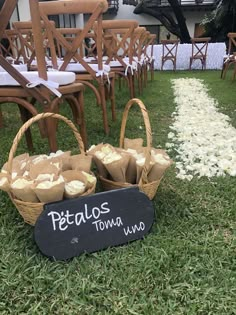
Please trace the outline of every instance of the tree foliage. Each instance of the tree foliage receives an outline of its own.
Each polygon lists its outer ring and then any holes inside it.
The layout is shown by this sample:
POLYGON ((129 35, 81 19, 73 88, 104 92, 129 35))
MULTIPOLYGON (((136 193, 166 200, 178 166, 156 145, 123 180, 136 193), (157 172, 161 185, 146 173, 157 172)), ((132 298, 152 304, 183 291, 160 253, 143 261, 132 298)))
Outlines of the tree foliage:
POLYGON ((165 26, 167 30, 175 35, 179 38, 181 42, 186 43, 190 42, 190 37, 184 16, 180 5, 178 0, 168 0, 172 10, 168 10, 168 11, 160 6, 160 0, 140 0, 142 1, 134 0, 123 0, 123 3, 126 4, 135 5, 134 13, 137 14, 145 13, 152 16, 156 18, 165 26))
POLYGON ((205 35, 207 36, 211 36, 212 40, 215 41, 223 41, 227 40, 227 33, 230 32, 236 32, 236 0, 220 0, 216 9, 206 16, 202 23, 204 25, 205 29, 205 35))

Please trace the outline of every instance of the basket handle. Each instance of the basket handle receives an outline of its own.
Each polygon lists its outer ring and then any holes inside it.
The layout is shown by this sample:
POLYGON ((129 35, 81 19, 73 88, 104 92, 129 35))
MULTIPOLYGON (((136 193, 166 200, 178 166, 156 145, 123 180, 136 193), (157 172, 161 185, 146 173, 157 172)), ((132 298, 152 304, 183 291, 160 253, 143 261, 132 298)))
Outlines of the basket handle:
POLYGON ((148 183, 147 175, 150 162, 151 155, 152 139, 152 134, 150 122, 148 114, 145 106, 141 100, 136 98, 132 98, 134 99, 129 100, 125 107, 123 114, 121 125, 119 146, 122 148, 124 147, 124 139, 126 126, 128 115, 130 109, 134 104, 138 105, 141 111, 143 118, 145 126, 146 135, 147 147, 146 151, 145 162, 140 180, 139 184, 144 184, 148 183))
POLYGON ((63 116, 59 114, 47 112, 45 113, 41 113, 34 116, 21 126, 13 141, 12 146, 9 153, 7 167, 8 165, 8 172, 11 177, 13 159, 17 149, 17 147, 26 130, 35 122, 36 122, 42 119, 49 118, 53 118, 58 119, 63 121, 71 128, 78 143, 80 151, 83 155, 85 153, 84 149, 84 145, 81 137, 79 132, 75 126, 70 120, 63 116))

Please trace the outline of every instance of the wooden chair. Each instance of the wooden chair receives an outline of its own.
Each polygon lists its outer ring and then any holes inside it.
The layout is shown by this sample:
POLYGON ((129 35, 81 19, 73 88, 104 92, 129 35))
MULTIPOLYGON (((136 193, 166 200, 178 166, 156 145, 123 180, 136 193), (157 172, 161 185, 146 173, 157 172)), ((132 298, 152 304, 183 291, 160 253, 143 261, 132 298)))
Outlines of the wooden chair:
POLYGON ((147 43, 147 40, 150 34, 151 33, 147 31, 145 27, 140 27, 140 26, 135 29, 134 34, 134 38, 133 42, 134 46, 133 52, 134 56, 134 59, 137 64, 137 70, 135 73, 135 79, 137 79, 139 95, 142 92, 144 87, 146 87, 147 83, 146 79, 147 63, 148 61, 145 55, 145 47, 147 43))
POLYGON ((109 128, 106 105, 107 87, 108 85, 110 89, 109 98, 111 101, 112 117, 115 121, 115 105, 114 86, 115 74, 111 72, 109 67, 104 66, 102 58, 102 15, 108 8, 107 0, 80 0, 79 2, 75 0, 63 0, 59 1, 47 1, 39 3, 39 10, 41 18, 46 25, 48 31, 49 43, 52 59, 52 67, 60 70, 61 71, 73 71, 76 75, 76 81, 91 87, 96 94, 102 109, 102 113, 103 125, 105 133, 109 134, 109 128), (84 27, 79 33, 75 34, 74 38, 69 42, 59 29, 51 25, 49 18, 52 15, 59 15, 61 14, 88 14, 89 17, 84 27), (85 47, 84 44, 88 35, 92 29, 95 35, 94 39, 96 43, 96 50, 97 58, 96 63, 89 62, 85 59, 82 51, 85 47), (63 56, 62 60, 58 60, 55 48, 55 41, 56 43, 56 47, 60 47, 60 50, 63 51, 63 56), (94 82, 97 83, 98 87, 94 88, 94 82), (96 29, 94 29, 94 25, 96 22, 96 29))
MULTIPOLYGON (((103 87, 97 88, 94 83, 94 77, 82 67, 80 65, 80 71, 77 70, 79 65, 78 61, 75 57, 73 60, 74 64, 70 62, 70 69, 74 68, 74 72, 76 73, 77 80, 83 82, 83 84, 89 87, 94 93, 98 104, 102 107, 103 111, 103 115, 106 115, 105 109, 106 111, 105 101, 103 97, 104 94, 103 87)), ((93 69, 94 65, 98 70, 98 66, 97 41, 97 34, 93 31, 94 32, 89 31, 81 42, 78 50, 80 55, 86 63, 90 64, 93 69), (93 43, 90 45, 90 41, 93 43)), ((115 73, 111 72, 109 67, 103 66, 104 70, 107 74, 103 77, 104 83, 105 94, 106 100, 110 100, 111 103, 112 117, 113 122, 116 118, 115 107, 115 73)), ((76 36, 80 36, 83 30, 78 28, 61 28, 57 30, 65 37, 65 39, 72 45, 74 40, 76 36)), ((57 48, 57 53, 61 60, 63 60, 64 56, 63 52, 64 50, 56 40, 57 48)), ((104 129, 107 134, 108 132, 106 125, 109 125, 104 122, 104 129)), ((53 62, 53 67, 58 68, 57 62, 53 62)))
POLYGON ((190 58, 189 70, 191 70, 192 66, 192 63, 197 60, 201 61, 202 69, 206 69, 206 64, 207 54, 208 44, 211 39, 210 37, 206 37, 204 38, 193 38, 191 39, 192 45, 192 54, 190 58))
MULTIPOLYGON (((0 80, 0 103, 14 103, 18 105, 20 109, 23 123, 32 116, 38 114, 37 110, 34 106, 35 100, 42 106, 42 110, 46 112, 57 112, 59 104, 64 100, 70 105, 76 123, 79 124, 81 135, 85 144, 87 143, 87 139, 84 118, 84 111, 83 96, 84 86, 78 83, 74 83, 75 77, 68 73, 61 73, 60 75, 47 72, 45 60, 45 56, 42 37, 40 20, 38 20, 37 11, 37 0, 30 0, 31 15, 33 21, 33 36, 38 39, 35 42, 35 54, 37 58, 38 67, 38 71, 20 71, 6 60, 4 56, 0 55, 0 65, 5 71, 0 72, 1 79, 0 80), (3 78, 5 81, 3 85, 3 78)), ((6 0, 0 14, 0 39, 5 30, 7 24, 16 5, 17 0, 6 0)), ((56 133, 55 123, 50 118, 46 122, 45 128, 41 122, 41 130, 48 138, 50 148, 51 152, 57 150, 56 133)), ((29 130, 26 135, 27 146, 32 150, 33 146, 29 130)))
POLYGON ((130 93, 130 98, 135 97, 134 78, 137 68, 137 64, 134 59, 134 50, 135 30, 138 26, 138 22, 135 20, 102 20, 102 28, 104 33, 103 40, 104 46, 104 50, 105 54, 103 58, 106 65, 109 65, 119 78, 121 77, 125 79, 128 84, 128 86, 130 93))
POLYGON ((162 55, 161 62, 162 60, 161 66, 161 70, 163 70, 163 67, 166 61, 171 61, 173 64, 173 69, 175 72, 176 68, 176 64, 177 52, 178 48, 179 40, 161 40, 162 48, 162 55))
POLYGON ((234 70, 232 78, 234 81, 236 74, 236 33, 231 32, 227 34, 228 40, 229 38, 228 45, 227 54, 228 55, 224 56, 221 74, 221 78, 224 79, 225 79, 227 71, 231 65, 234 65, 234 70))
POLYGON ((147 32, 146 37, 142 51, 143 57, 145 61, 144 66, 145 64, 144 71, 144 83, 145 87, 148 80, 148 69, 150 73, 150 78, 152 82, 154 79, 154 62, 155 60, 153 51, 154 49, 154 44, 156 40, 156 34, 152 34, 149 32, 147 32))

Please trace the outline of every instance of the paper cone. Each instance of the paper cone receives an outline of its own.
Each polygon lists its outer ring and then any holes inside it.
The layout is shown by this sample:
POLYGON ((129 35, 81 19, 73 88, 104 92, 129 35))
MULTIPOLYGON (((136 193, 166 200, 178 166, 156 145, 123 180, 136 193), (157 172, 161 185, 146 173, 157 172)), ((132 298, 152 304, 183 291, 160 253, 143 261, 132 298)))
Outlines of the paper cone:
POLYGON ((56 176, 58 176, 59 175, 61 166, 59 161, 54 165, 51 160, 43 160, 35 164, 31 164, 30 167, 29 172, 29 176, 31 179, 35 179, 41 174, 52 174, 56 176))
POLYGON ((119 182, 126 182, 126 171, 129 163, 130 157, 130 156, 126 154, 127 155, 120 155, 120 159, 109 163, 104 163, 105 166, 110 175, 114 181, 119 182))
POLYGON ((138 138, 134 139, 124 138, 124 149, 132 149, 136 150, 142 148, 143 144, 143 140, 142 138, 138 138))
POLYGON ((9 192, 10 188, 9 181, 9 175, 6 173, 0 173, 0 189, 4 191, 9 192))
POLYGON ((62 177, 60 176, 58 179, 58 180, 51 182, 47 181, 39 183, 40 184, 35 185, 34 190, 40 202, 46 203, 58 201, 62 200, 63 198, 65 183, 62 177))
POLYGON ((65 181, 65 187, 64 196, 69 199, 71 198, 75 198, 81 196, 86 191, 87 185, 87 179, 85 175, 80 171, 76 170, 70 170, 63 172, 62 175, 65 181), (85 185, 83 186, 78 183, 82 183, 85 185))
POLYGON ((39 201, 33 189, 33 182, 32 180, 28 180, 22 177, 17 177, 12 183, 10 187, 10 190, 11 192, 16 198, 21 200, 25 202, 30 202, 35 203, 39 202, 39 201))
POLYGON ((92 156, 83 154, 78 154, 80 155, 75 155, 70 157, 70 162, 72 171, 73 170, 77 170, 84 171, 88 173, 90 172, 91 168, 92 160, 92 156))

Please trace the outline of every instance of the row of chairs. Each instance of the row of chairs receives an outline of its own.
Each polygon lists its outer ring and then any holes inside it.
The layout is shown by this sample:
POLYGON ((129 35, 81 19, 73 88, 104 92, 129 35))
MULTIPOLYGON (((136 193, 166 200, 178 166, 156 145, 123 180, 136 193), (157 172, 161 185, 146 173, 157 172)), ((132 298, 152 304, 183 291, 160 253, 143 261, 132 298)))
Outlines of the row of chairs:
MULTIPOLYGON (((139 94, 147 82, 149 68, 153 80, 154 62, 147 47, 153 46, 155 35, 151 34, 144 27, 140 27, 136 20, 106 21, 101 18, 108 8, 107 0, 66 0, 38 2, 38 0, 30 0, 31 22, 13 22, 13 29, 7 31, 6 27, 18 0, 6 0, 2 9, 0 19, 0 39, 5 37, 9 42, 9 48, 1 47, 0 62, 1 69, 0 74, 0 104, 12 102, 18 104, 23 122, 33 115, 37 114, 35 103, 37 102, 42 105, 43 111, 57 112, 59 105, 65 101, 70 106, 75 120, 80 125, 80 132, 86 146, 87 140, 86 129, 84 119, 84 106, 83 101, 84 87, 88 86, 94 92, 99 106, 101 105, 104 131, 108 135, 109 127, 107 115, 107 100, 110 100, 113 120, 115 120, 115 79, 121 77, 127 81, 131 98, 135 96, 137 86, 139 94), (83 29, 67 29, 57 28, 54 22, 50 20, 50 16, 64 14, 82 14, 90 14, 88 19, 83 29)), ((53 119, 46 119, 46 128, 41 126, 41 133, 49 138, 49 144, 52 151, 56 151, 56 127, 53 119)), ((30 131, 26 136, 28 147, 32 150, 32 141, 30 131)))
MULTIPOLYGON (((211 39, 210 37, 205 37, 201 38, 193 38, 191 39, 192 47, 192 51, 189 62, 189 70, 193 69, 192 68, 193 62, 197 60, 201 62, 202 68, 202 69, 206 69, 207 52, 208 48, 208 44, 211 39)), ((175 40, 161 40, 162 48, 161 69, 162 71, 166 61, 171 61, 173 64, 173 70, 175 71, 176 69, 177 55, 179 40, 177 39, 175 40)))

